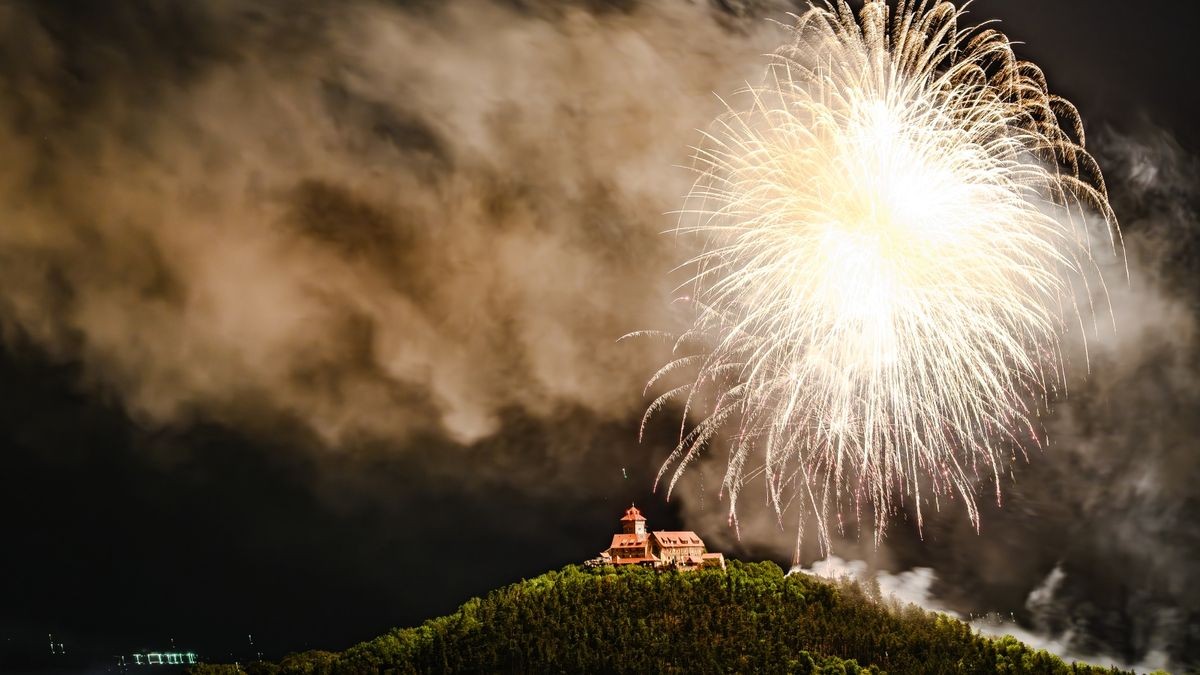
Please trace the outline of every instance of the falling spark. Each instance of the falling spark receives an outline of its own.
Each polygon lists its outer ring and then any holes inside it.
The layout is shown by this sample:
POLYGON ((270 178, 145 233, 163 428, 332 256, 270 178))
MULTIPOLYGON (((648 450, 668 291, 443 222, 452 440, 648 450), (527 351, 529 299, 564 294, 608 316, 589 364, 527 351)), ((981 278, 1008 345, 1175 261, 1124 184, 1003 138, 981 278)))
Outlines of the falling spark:
POLYGON ((857 16, 843 0, 828 0, 795 17, 790 43, 771 56, 762 83, 743 92, 747 104, 720 117, 695 152, 697 180, 680 213, 679 236, 695 238, 700 252, 690 261, 689 301, 696 309, 695 324, 675 341, 675 357, 650 379, 647 390, 679 373, 694 373, 650 403, 642 426, 669 401, 681 400, 684 408, 679 442, 658 475, 670 476, 668 495, 690 462, 719 437, 728 442, 729 458, 721 493, 729 493, 732 523, 742 485, 761 476, 780 523, 789 508, 798 509, 797 556, 807 516, 815 522, 820 548, 829 551, 831 519, 841 528, 846 513, 873 515, 876 545, 897 506, 911 500, 920 526, 922 504, 956 498, 978 529, 977 483, 990 478, 998 501, 1004 464, 1028 442, 1039 443, 1036 420, 1063 380, 1062 332, 1093 309, 1074 300, 1097 279, 1092 246, 1121 247, 1100 170, 1085 149, 1082 123, 1073 105, 1049 92, 1041 69, 1015 58, 1008 38, 986 25, 962 28, 963 11, 947 2, 868 2, 857 16))

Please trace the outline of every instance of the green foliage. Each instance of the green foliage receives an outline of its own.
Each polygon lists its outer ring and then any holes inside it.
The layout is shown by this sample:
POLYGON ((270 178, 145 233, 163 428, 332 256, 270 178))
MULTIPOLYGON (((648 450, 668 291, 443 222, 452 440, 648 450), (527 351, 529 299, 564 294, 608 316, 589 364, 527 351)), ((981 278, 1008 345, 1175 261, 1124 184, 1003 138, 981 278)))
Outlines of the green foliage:
POLYGON ((236 665, 228 664, 198 664, 189 668, 187 672, 191 675, 246 675, 244 671, 236 665))
MULTIPOLYGON (((278 663, 247 666, 247 675, 463 672, 604 672, 623 673, 740 672, 856 675, 870 673, 949 673, 1078 674, 1114 672, 1082 664, 1068 664, 1045 651, 1035 650, 1010 637, 993 640, 979 636, 959 620, 910 607, 889 610, 856 585, 836 585, 802 574, 785 575, 776 564, 730 562, 729 569, 665 574, 635 567, 586 569, 572 566, 471 599, 452 615, 433 619, 415 628, 399 629, 338 654, 314 652, 292 655, 278 663)), ((199 675, 224 675, 227 671, 192 670, 199 675)))

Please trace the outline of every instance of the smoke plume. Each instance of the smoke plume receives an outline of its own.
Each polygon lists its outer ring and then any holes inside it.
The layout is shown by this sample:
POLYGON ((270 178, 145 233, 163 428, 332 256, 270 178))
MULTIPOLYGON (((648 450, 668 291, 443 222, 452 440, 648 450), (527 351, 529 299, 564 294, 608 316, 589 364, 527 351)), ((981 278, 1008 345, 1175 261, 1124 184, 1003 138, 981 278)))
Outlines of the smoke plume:
POLYGON ((200 417, 248 427, 281 417, 297 421, 331 446, 366 437, 398 440, 424 432, 468 444, 496 434, 503 411, 515 409, 540 419, 578 408, 608 419, 627 417, 639 404, 639 383, 653 363, 640 345, 615 345, 624 332, 663 324, 673 243, 661 234, 690 177, 672 168, 719 105, 712 92, 731 89, 757 69, 770 26, 688 3, 603 8, 470 2, 401 8, 374 1, 293 7, 236 3, 127 4, 84 33, 53 8, 7 4, 0 16, 5 53, 2 82, 20 95, 0 101, 0 132, 7 150, 0 186, 6 222, 0 237, 0 317, 7 335, 28 338, 57 356, 83 362, 90 385, 120 397, 132 415, 146 425, 181 424, 200 417), (174 59, 164 59, 168 44, 181 45, 174 59))

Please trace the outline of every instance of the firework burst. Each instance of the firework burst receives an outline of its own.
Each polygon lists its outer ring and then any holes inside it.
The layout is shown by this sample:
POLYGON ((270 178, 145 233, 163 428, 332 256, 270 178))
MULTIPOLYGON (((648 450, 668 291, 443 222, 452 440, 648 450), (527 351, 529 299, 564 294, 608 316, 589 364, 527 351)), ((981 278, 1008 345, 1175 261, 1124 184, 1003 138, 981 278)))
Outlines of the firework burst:
POLYGON ((911 499, 919 524, 921 507, 948 497, 962 503, 978 528, 977 486, 987 480, 999 495, 1004 465, 1030 441, 1039 442, 1036 420, 1063 379, 1059 339, 1069 323, 1091 313, 1074 302, 1094 276, 1093 245, 1120 246, 1099 168, 1084 148, 1083 127, 1073 105, 1049 92, 1041 69, 1015 58, 1008 38, 986 25, 962 28, 963 11, 946 2, 868 2, 857 16, 843 0, 830 0, 795 18, 790 43, 771 56, 762 83, 743 92, 745 105, 719 117, 696 151, 697 180, 681 212, 678 235, 694 239, 700 252, 687 264, 696 323, 675 342, 676 356, 651 379, 649 388, 688 372, 686 382, 663 393, 648 407, 645 420, 674 398, 685 402, 680 440, 660 473, 672 489, 689 463, 719 436, 730 448, 723 486, 735 524, 738 494, 747 481, 762 477, 776 514, 798 509, 797 553, 806 518, 815 522, 821 549, 829 550, 831 524, 847 513, 874 519, 876 543, 897 505, 911 499))

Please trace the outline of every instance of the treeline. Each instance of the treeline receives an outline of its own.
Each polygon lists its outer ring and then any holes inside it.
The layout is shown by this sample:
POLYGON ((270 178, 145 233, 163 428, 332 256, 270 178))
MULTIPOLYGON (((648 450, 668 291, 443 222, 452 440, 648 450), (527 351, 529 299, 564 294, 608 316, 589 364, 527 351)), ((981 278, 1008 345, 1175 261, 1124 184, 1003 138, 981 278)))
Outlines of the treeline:
POLYGON ((253 675, 462 672, 749 673, 1037 673, 1058 674, 1123 672, 1063 661, 1046 651, 1033 649, 1010 637, 994 640, 977 635, 963 622, 911 606, 888 606, 859 585, 830 583, 802 574, 785 575, 776 564, 730 561, 728 569, 664 574, 636 567, 585 569, 572 566, 471 599, 450 616, 433 619, 415 628, 399 629, 340 653, 310 652, 292 655, 279 662, 243 666, 202 666, 191 669, 195 675, 245 673, 253 675))

